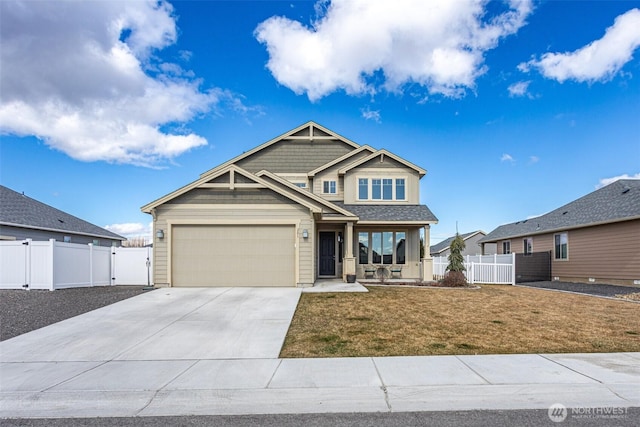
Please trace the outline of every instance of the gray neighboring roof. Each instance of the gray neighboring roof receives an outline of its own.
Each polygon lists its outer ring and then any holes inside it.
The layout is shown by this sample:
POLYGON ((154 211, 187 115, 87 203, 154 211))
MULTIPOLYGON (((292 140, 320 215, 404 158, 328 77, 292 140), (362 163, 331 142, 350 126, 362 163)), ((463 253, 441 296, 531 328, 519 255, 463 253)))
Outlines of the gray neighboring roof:
POLYGON ((83 220, 5 187, 0 185, 0 224, 3 225, 70 233, 71 234, 80 234, 116 240, 126 240, 126 238, 83 220))
POLYGON ((359 218, 359 222, 366 221, 412 222, 437 222, 438 220, 426 205, 380 205, 358 204, 345 204, 342 202, 332 202, 336 205, 343 208, 352 213, 359 218))
MULTIPOLYGON (((455 235, 446 239, 441 242, 430 247, 430 253, 439 253, 449 248, 452 242, 456 236, 455 235)), ((479 233, 485 234, 482 230, 478 230, 469 233, 461 234, 462 239, 465 240, 479 233)))
POLYGON ((526 220, 500 226, 480 240, 480 243, 492 242, 509 238, 545 233, 567 229, 584 227, 594 225, 634 219, 640 219, 640 180, 621 179, 610 184, 544 215, 526 220))

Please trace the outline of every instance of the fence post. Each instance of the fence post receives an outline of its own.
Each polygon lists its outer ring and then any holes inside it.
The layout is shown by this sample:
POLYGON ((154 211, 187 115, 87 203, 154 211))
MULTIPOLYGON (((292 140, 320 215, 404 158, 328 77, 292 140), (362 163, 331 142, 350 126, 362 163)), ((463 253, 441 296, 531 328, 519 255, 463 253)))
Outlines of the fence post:
POLYGON ((51 265, 50 277, 49 288, 50 292, 55 290, 55 285, 56 261, 55 257, 56 245, 56 239, 49 239, 49 246, 51 265))
POLYGON ((467 264, 470 266, 468 267, 470 267, 468 276, 470 276, 469 278, 470 283, 473 284, 475 283, 474 278, 474 263, 472 262, 467 264))
POLYGON ((25 246, 25 278, 24 289, 30 290, 31 280, 31 247, 32 239, 26 239, 23 243, 25 246))
POLYGON ((494 260, 493 271, 493 275, 492 279, 496 284, 498 281, 498 275, 497 258, 497 254, 494 254, 494 260))
POLYGON ((514 285, 516 284, 516 254, 514 253, 512 253, 512 275, 511 284, 514 285))
POLYGON ((112 286, 116 284, 115 282, 116 278, 115 276, 116 260, 116 246, 111 245, 111 255, 110 259, 111 263, 110 262, 111 271, 110 275, 111 279, 111 284, 112 286))
POLYGON ((89 255, 89 283, 90 287, 94 287, 93 273, 94 269, 93 262, 94 253, 93 248, 93 243, 88 243, 89 255))

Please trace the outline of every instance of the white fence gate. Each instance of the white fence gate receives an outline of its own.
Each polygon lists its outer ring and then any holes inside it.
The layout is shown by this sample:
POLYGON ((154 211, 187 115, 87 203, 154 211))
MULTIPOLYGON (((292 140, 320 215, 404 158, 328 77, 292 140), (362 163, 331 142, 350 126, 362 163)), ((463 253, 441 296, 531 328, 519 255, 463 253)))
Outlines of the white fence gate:
MULTIPOLYGON (((474 256, 466 255, 464 265, 466 269, 464 273, 469 283, 500 284, 515 284, 515 254, 509 254, 505 255, 494 255, 474 256)), ((433 263, 434 279, 437 280, 444 278, 448 261, 447 257, 433 257, 433 263)))
POLYGON ((117 285, 145 285, 151 282, 151 273, 152 248, 126 248, 106 247, 58 242, 54 240, 44 241, 33 241, 28 239, 24 241, 8 241, 0 242, 0 289, 44 289, 51 290, 78 287, 117 285))

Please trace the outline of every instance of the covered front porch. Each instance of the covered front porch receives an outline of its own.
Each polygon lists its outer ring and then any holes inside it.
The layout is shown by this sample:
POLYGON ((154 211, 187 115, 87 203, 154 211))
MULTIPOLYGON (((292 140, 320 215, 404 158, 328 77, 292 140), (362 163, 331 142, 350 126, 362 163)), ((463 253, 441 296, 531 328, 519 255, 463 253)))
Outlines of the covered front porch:
POLYGON ((395 223, 363 225, 355 221, 349 221, 342 223, 316 223, 317 236, 316 261, 316 280, 339 278, 345 282, 352 282, 356 280, 420 280, 431 281, 433 277, 432 260, 428 251, 421 250, 421 240, 429 243, 430 224, 422 225, 395 223))

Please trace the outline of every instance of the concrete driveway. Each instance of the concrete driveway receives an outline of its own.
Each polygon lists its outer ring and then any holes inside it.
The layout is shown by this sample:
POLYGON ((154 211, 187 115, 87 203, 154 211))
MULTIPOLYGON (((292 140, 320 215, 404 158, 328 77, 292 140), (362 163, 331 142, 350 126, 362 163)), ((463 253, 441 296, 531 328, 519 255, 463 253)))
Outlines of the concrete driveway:
POLYGON ((301 293, 300 289, 288 288, 167 288, 156 290, 14 338, 0 343, 1 362, 96 362, 118 360, 169 360, 277 358, 301 293))

